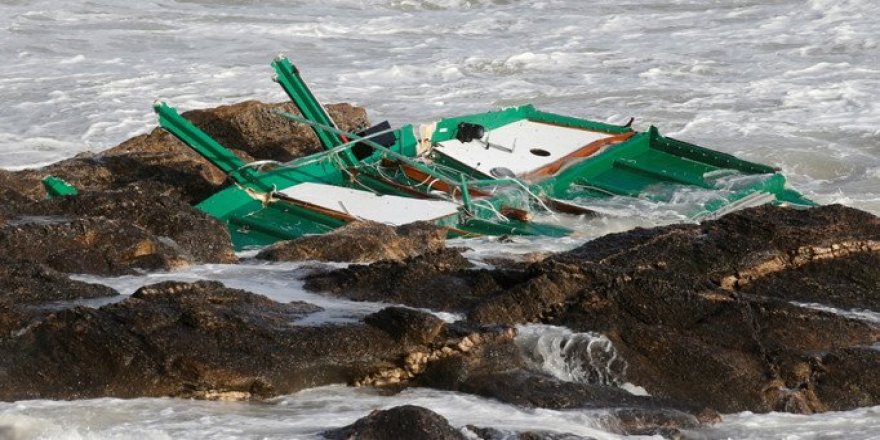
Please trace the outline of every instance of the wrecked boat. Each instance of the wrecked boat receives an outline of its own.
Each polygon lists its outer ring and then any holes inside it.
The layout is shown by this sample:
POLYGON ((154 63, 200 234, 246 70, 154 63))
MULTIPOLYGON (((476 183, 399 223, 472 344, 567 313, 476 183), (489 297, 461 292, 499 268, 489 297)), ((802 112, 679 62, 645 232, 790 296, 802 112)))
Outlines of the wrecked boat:
POLYGON ((233 183, 196 206, 227 224, 237 249, 261 246, 310 234, 321 234, 356 220, 369 220, 394 225, 425 221, 448 227, 450 236, 505 235, 537 235, 562 236, 572 232, 558 224, 536 221, 533 213, 542 211, 581 216, 597 215, 590 204, 612 197, 648 199, 662 203, 683 187, 713 192, 691 217, 697 219, 720 215, 738 209, 767 203, 807 207, 815 204, 787 186, 780 170, 661 135, 655 127, 639 133, 627 125, 614 125, 540 111, 530 105, 444 119, 417 127, 406 125, 395 128, 384 122, 358 134, 340 130, 302 79, 295 65, 281 56, 272 62, 276 78, 301 114, 278 113, 278 117, 311 126, 325 151, 284 163, 261 161, 246 163, 162 101, 154 106, 160 125, 224 172, 233 183))

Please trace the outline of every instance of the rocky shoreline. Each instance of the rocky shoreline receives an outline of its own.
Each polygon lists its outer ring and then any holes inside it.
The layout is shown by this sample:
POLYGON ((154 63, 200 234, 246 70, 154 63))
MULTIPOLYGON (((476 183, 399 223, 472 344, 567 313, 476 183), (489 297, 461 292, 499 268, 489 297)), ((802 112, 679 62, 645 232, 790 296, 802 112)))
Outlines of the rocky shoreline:
MULTIPOLYGON (((237 262, 226 227, 190 206, 225 185, 222 174, 160 128, 99 154, 84 154, 38 170, 0 171, 0 400, 162 396, 224 400, 257 400, 331 383, 378 387, 392 393, 414 386, 470 393, 529 408, 608 408, 614 419, 609 431, 669 436, 719 420, 719 413, 785 411, 805 414, 880 405, 879 325, 799 304, 812 303, 843 309, 880 310, 880 217, 851 208, 830 205, 803 211, 761 206, 697 225, 673 225, 609 235, 534 262, 493 261, 493 268, 476 268, 458 249, 445 246, 443 230, 427 224, 395 228, 369 223, 352 224, 320 239, 309 237, 264 249, 256 258, 275 261, 323 260, 364 263, 308 275, 305 287, 325 295, 458 313, 467 318, 452 324, 410 307, 389 307, 352 324, 298 325, 299 321, 321 308, 304 302, 284 303, 215 282, 167 282, 145 287, 122 301, 99 308, 51 306, 61 301, 119 295, 111 288, 69 279, 70 273, 109 276, 178 269, 192 264, 237 262), (610 380, 563 380, 533 366, 518 343, 517 329, 523 324, 542 324, 605 335, 624 364, 610 380), (82 190, 79 196, 45 200, 39 180, 48 173, 64 178, 82 190), (633 395, 619 386, 626 381, 646 389, 648 396, 633 395)), ((185 115, 244 158, 286 160, 318 150, 312 131, 274 116, 273 111, 290 105, 247 102, 185 115)), ((463 438, 462 429, 484 439, 499 438, 490 428, 449 426, 443 418, 423 408, 405 407, 369 415, 353 425, 324 433, 327 438, 463 438)), ((365 110, 345 104, 328 106, 335 120, 347 131, 368 126, 365 110)), ((523 432, 519 438, 566 438, 553 433, 523 432)), ((573 350, 571 356, 591 356, 588 346, 573 350)))

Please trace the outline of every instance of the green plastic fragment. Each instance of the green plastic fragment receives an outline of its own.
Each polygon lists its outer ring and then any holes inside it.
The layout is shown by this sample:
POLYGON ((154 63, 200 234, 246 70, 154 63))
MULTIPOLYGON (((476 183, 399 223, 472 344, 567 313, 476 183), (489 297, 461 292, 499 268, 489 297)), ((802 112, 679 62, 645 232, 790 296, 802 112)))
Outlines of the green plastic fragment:
POLYGON ((43 185, 47 192, 47 198, 50 199, 67 196, 75 196, 78 194, 78 190, 72 185, 62 179, 55 176, 49 175, 42 180, 43 185))

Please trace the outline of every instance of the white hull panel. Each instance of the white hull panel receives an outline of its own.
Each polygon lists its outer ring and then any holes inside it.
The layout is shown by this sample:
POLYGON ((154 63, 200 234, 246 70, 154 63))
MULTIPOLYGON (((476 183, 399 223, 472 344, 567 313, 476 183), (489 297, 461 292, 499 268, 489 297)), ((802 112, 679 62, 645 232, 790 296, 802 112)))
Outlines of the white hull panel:
POLYGON ((488 131, 484 140, 504 148, 488 147, 479 141, 463 143, 456 139, 440 142, 435 148, 444 155, 453 159, 486 175, 493 176, 491 170, 495 168, 507 168, 517 176, 524 176, 571 154, 596 141, 611 137, 614 135, 581 129, 554 125, 526 120, 522 120, 488 131))
POLYGON ((431 221, 457 214, 459 209, 456 204, 442 200, 430 200, 410 198, 390 195, 379 195, 367 191, 324 184, 306 182, 290 187, 278 192, 290 198, 362 219, 397 226, 418 221, 431 221))

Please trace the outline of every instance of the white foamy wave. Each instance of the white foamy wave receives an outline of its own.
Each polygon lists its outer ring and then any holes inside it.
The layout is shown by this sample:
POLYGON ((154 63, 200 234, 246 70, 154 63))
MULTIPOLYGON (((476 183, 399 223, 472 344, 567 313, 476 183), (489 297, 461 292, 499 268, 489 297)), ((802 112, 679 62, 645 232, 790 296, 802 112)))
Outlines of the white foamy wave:
POLYGON ((340 386, 328 386, 308 390, 262 403, 212 402, 170 399, 136 399, 130 400, 108 399, 82 400, 74 402, 26 401, 12 404, 0 402, 0 434, 5 434, 15 440, 120 439, 223 439, 239 438, 282 439, 319 439, 322 431, 347 425, 375 410, 408 404, 425 407, 445 416, 455 428, 470 425, 495 428, 508 433, 530 430, 566 433, 602 440, 621 439, 625 437, 605 431, 608 412, 600 410, 564 411, 522 408, 475 396, 427 389, 409 389, 390 397, 373 390, 340 386))
POLYGON ((843 412, 829 412, 811 415, 780 413, 758 414, 746 412, 724 416, 723 420, 719 425, 693 434, 695 438, 711 440, 727 440, 731 439, 744 440, 815 440, 836 439, 859 440, 876 440, 880 431, 880 407, 872 407, 843 412))
POLYGON ((841 309, 817 303, 808 303, 792 302, 792 304, 801 307, 830 313, 857 320, 865 321, 876 324, 880 324, 880 312, 864 309, 841 309))
MULTIPOLYGON (((195 282, 201 280, 221 281, 227 287, 240 289, 263 295, 277 302, 286 303, 294 301, 301 301, 320 306, 323 310, 312 313, 295 322, 299 325, 319 325, 331 323, 346 323, 359 321, 365 316, 392 305, 391 303, 355 301, 305 290, 303 278, 311 272, 346 267, 345 263, 308 262, 286 263, 273 263, 251 261, 233 265, 223 264, 209 264, 192 266, 181 270, 115 277, 104 277, 89 275, 76 275, 71 278, 82 281, 105 285, 117 290, 121 295, 113 297, 79 300, 56 304, 59 306, 74 305, 97 307, 124 300, 141 287, 165 281, 195 282)), ((436 311, 425 309, 416 309, 432 314, 449 323, 465 319, 462 314, 436 311)))
MULTIPOLYGON (((342 264, 304 262, 306 263, 244 263, 232 265, 220 264, 199 265, 175 271, 116 277, 102 277, 81 275, 72 277, 82 281, 106 285, 115 289, 123 295, 116 297, 76 301, 73 304, 97 307, 112 302, 121 301, 143 286, 165 281, 195 282, 201 280, 219 281, 228 287, 241 289, 263 295, 279 302, 304 301, 321 307, 323 310, 306 316, 296 323, 303 325, 317 325, 329 323, 341 323, 358 321, 368 314, 376 312, 392 304, 375 302, 358 302, 307 291, 303 287, 302 277, 314 270, 346 266, 342 264)), ((451 314, 440 314, 441 319, 456 320, 459 316, 451 314)))
POLYGON ((517 344, 529 360, 539 369, 561 380, 582 383, 620 386, 625 383, 627 364, 620 356, 610 340, 602 334, 590 332, 577 333, 563 327, 543 325, 527 325, 518 327, 517 344))

